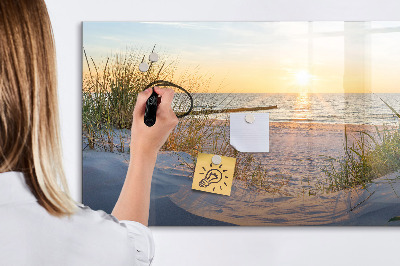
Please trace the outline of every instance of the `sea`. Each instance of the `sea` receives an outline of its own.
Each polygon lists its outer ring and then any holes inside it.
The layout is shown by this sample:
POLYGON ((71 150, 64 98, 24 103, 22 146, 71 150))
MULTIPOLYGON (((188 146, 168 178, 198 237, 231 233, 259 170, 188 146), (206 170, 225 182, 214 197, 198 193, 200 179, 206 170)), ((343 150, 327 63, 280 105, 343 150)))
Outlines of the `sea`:
MULTIPOLYGON (((388 104, 400 114, 400 93, 326 93, 322 94, 310 93, 278 93, 274 94, 244 93, 193 93, 194 105, 194 110, 210 109, 214 110, 218 110, 234 108, 247 108, 271 106, 276 106, 278 108, 260 112, 266 112, 270 113, 270 121, 275 122, 323 123, 334 124, 357 124, 380 125, 394 125, 399 124, 399 119, 389 107, 384 102, 388 104)), ((230 114, 214 114, 210 116, 217 119, 227 119, 230 114)), ((182 97, 188 97, 183 95, 179 100, 181 108, 183 108, 182 102, 189 102, 182 97)))

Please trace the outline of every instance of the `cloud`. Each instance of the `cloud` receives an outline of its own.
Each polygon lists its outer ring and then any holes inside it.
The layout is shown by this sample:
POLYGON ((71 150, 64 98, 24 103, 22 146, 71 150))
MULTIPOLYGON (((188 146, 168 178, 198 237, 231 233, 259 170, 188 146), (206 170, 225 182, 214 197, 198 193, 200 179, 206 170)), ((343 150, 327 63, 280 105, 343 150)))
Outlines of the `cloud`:
POLYGON ((120 38, 113 36, 100 36, 99 38, 107 40, 117 41, 121 41, 121 38, 120 38))
POLYGON ((180 22, 140 22, 138 23, 145 24, 152 24, 168 26, 170 27, 171 26, 179 28, 194 29, 207 29, 216 30, 220 29, 217 27, 213 27, 206 24, 210 24, 206 22, 202 23, 198 23, 180 22))

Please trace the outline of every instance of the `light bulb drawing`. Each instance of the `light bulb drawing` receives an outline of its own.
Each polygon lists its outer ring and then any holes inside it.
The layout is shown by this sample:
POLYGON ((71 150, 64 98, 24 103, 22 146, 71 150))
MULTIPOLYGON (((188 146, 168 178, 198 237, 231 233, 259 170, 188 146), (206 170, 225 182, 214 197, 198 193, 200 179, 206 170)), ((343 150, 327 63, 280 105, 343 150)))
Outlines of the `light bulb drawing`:
POLYGON ((213 167, 213 165, 211 162, 210 167, 212 167, 208 170, 204 167, 201 168, 206 172, 198 173, 201 174, 205 174, 204 178, 200 180, 199 185, 201 187, 206 188, 212 184, 216 184, 215 185, 213 189, 214 192, 216 187, 221 190, 224 188, 221 186, 228 186, 225 181, 223 181, 224 178, 228 178, 228 176, 224 176, 224 172, 228 171, 224 169, 221 169, 223 165, 221 164, 217 167, 213 167))
POLYGON ((233 179, 236 161, 236 158, 227 157, 218 155, 212 154, 199 153, 197 159, 192 185, 192 189, 195 190, 217 194, 222 195, 230 196, 232 188, 233 179))

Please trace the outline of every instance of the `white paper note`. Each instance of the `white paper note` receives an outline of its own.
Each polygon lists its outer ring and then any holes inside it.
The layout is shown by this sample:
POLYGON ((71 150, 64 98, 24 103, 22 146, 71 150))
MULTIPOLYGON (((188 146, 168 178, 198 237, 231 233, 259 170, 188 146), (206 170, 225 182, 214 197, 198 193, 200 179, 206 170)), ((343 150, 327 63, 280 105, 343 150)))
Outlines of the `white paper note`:
POLYGON ((269 113, 230 113, 230 144, 237 150, 241 152, 269 152, 269 113), (250 115, 250 118, 254 118, 254 121, 247 116, 247 120, 253 123, 246 122, 246 115, 250 115))

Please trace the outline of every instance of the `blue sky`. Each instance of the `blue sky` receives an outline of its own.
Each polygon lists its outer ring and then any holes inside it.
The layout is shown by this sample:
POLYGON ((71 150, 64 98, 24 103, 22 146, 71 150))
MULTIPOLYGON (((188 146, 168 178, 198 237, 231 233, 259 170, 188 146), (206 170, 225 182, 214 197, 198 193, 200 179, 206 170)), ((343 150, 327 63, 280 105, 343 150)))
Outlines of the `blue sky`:
MULTIPOLYGON (((83 45, 88 55, 94 58, 95 62, 100 62, 113 53, 124 52, 127 48, 142 51, 145 55, 150 52, 154 44, 158 45, 155 50, 162 55, 167 55, 173 58, 179 58, 179 69, 193 69, 198 66, 202 72, 213 74, 215 83, 220 83, 223 79, 230 91, 237 92, 298 92, 306 90, 312 92, 340 92, 343 88, 343 36, 315 38, 313 45, 313 73, 309 68, 308 46, 307 33, 310 25, 306 22, 145 22, 83 22, 83 45)), ((395 74, 400 68, 400 50, 399 46, 400 38, 400 33, 392 33, 389 38, 382 34, 377 35, 372 38, 372 74, 373 86, 378 91, 395 92, 398 88, 393 83, 400 84, 400 79, 395 74)), ((338 32, 343 31, 344 22, 313 22, 313 32, 338 32)), ((400 26, 399 22, 373 22, 370 28, 400 26)))

